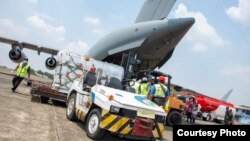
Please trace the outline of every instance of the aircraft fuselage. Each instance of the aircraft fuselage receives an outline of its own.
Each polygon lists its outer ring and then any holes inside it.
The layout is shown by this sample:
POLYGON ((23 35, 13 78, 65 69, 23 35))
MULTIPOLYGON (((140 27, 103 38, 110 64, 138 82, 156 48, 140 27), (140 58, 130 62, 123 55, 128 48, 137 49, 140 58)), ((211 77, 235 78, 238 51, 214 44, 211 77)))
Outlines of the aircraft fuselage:
POLYGON ((119 64, 122 59, 122 54, 131 51, 137 55, 137 59, 141 60, 141 64, 139 65, 139 69, 153 69, 157 67, 161 67, 171 56, 175 47, 189 29, 193 24, 195 20, 192 18, 180 18, 178 19, 160 20, 150 21, 139 23, 134 24, 114 31, 104 37, 97 42, 88 53, 90 56, 98 60, 102 60, 119 64))

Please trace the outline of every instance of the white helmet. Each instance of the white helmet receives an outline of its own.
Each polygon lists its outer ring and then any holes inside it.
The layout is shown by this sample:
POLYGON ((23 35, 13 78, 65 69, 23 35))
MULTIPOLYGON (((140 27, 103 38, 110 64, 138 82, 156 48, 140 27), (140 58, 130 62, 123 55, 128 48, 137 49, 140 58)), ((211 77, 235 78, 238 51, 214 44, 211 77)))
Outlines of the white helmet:
POLYGON ((142 82, 147 82, 148 81, 146 77, 143 77, 142 80, 142 82))
POLYGON ((151 76, 151 79, 154 80, 156 78, 153 76, 151 76))
POLYGON ((149 78, 149 80, 155 80, 155 77, 151 75, 147 78, 149 78))

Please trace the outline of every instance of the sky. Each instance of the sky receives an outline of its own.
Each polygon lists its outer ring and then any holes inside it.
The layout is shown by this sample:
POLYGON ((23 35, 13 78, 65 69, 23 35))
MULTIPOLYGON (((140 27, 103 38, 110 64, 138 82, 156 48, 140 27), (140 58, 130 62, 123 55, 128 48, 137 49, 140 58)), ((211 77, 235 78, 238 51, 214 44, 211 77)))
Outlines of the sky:
MULTIPOLYGON (((172 56, 160 70, 172 76, 172 83, 176 84, 203 94, 216 98, 220 98, 231 89, 234 89, 228 101, 239 105, 246 105, 250 106, 250 12, 250 0, 177 0, 166 20, 176 18, 191 17, 195 17, 195 23, 177 46, 172 56)), ((114 30, 133 24, 138 13, 145 0, 47 0, 0 0, 0 36, 8 38, 57 49, 69 49, 78 53, 85 54, 98 40, 114 30)), ((42 53, 39 57, 36 52, 24 49, 25 54, 29 57, 29 62, 34 69, 41 69, 53 73, 53 71, 46 70, 44 63, 46 58, 51 57, 42 53)), ((10 68, 14 68, 17 64, 13 63, 8 56, 10 49, 10 45, 0 43, 0 53, 1 51, 0 65, 4 65, 10 68)))

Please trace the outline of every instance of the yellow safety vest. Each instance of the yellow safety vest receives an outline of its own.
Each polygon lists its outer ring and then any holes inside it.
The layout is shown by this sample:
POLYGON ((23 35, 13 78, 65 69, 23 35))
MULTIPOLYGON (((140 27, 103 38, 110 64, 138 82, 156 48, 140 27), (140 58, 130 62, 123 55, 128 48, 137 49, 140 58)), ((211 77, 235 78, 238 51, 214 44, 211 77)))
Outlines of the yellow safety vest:
POLYGON ((155 84, 156 91, 155 92, 154 96, 157 97, 165 97, 165 92, 167 91, 167 87, 165 85, 161 84, 155 84), (164 91, 163 89, 164 87, 164 91))
POLYGON ((138 94, 139 94, 139 86, 135 84, 137 84, 137 82, 132 82, 132 80, 129 84, 131 87, 135 89, 135 93, 138 94))
POLYGON ((140 86, 140 93, 143 95, 148 95, 149 91, 148 84, 146 83, 142 83, 140 86))
POLYGON ((135 93, 138 94, 139 94, 139 87, 136 87, 135 89, 135 93))
POLYGON ((165 111, 168 111, 169 110, 170 98, 171 97, 169 97, 164 107, 165 111))
POLYGON ((21 62, 18 66, 18 67, 16 71, 16 76, 23 78, 28 74, 28 69, 30 66, 27 62, 27 65, 23 67, 22 68, 23 62, 21 62))

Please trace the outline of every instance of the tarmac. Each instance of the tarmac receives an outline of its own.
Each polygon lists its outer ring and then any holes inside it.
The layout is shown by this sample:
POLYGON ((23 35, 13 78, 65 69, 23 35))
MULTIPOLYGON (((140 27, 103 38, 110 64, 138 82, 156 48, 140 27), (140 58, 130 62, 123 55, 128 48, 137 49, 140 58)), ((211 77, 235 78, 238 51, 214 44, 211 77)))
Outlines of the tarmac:
MULTIPOLYGON (((56 102, 50 102, 46 104, 31 102, 30 88, 24 80, 17 89, 15 93, 11 91, 11 82, 14 75, 8 69, 0 67, 0 127, 0 141, 31 141, 29 140, 37 141, 67 141, 71 140, 78 141, 92 141, 86 136, 85 129, 85 124, 80 122, 72 122, 66 119, 66 107, 64 103, 56 102)), ((103 141, 129 141, 126 139, 122 139, 116 136, 107 133, 103 141)), ((164 140, 172 141, 172 127, 166 127, 163 137, 164 137, 164 140)), ((51 82, 48 80, 34 76, 31 76, 32 79, 44 82, 51 82)), ((197 120, 196 124, 213 124, 215 123, 201 121, 197 120)), ((183 124, 191 124, 184 121, 183 120, 183 124)))

